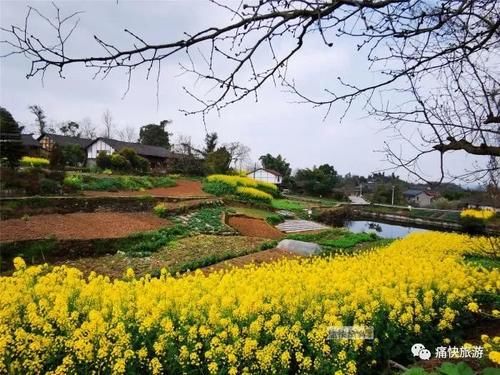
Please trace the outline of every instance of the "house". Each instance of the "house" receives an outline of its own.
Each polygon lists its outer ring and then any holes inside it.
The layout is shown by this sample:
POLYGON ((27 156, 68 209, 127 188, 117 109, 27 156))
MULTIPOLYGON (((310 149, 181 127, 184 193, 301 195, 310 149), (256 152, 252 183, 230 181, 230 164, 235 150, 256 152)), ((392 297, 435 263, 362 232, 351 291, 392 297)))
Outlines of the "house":
POLYGON ((410 205, 411 204, 422 207, 427 207, 431 205, 431 203, 435 196, 435 194, 429 191, 420 190, 416 189, 409 189, 402 193, 410 205))
POLYGON ((247 176, 256 180, 266 182, 273 183, 278 185, 282 183, 282 176, 279 172, 269 169, 261 168, 259 168, 247 174, 247 176))
POLYGON ((126 142, 108 138, 101 137, 91 142, 86 148, 87 158, 87 166, 95 165, 97 156, 102 150, 110 154, 120 151, 125 148, 133 149, 138 155, 147 159, 150 163, 152 168, 157 168, 166 165, 168 160, 175 159, 178 155, 169 151, 166 148, 158 146, 145 145, 137 143, 126 142))
POLYGON ((39 156, 41 147, 39 143, 33 138, 33 134, 21 134, 21 140, 23 148, 23 155, 30 156, 39 156))
POLYGON ((93 141, 92 139, 54 134, 52 133, 43 133, 38 139, 41 148, 45 153, 50 154, 55 146, 62 147, 70 145, 78 145, 84 151, 93 141))

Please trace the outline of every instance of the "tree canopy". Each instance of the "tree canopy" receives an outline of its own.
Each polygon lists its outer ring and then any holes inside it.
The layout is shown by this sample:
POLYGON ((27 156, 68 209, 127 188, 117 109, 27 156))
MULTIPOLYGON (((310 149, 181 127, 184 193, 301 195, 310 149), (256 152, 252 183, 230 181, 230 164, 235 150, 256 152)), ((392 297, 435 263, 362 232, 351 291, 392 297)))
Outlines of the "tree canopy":
POLYGON ((298 170, 294 177, 294 182, 295 190, 305 193, 309 195, 318 196, 320 195, 327 196, 332 194, 333 189, 339 180, 337 172, 332 165, 324 164, 318 167, 314 167, 311 169, 307 168, 298 170))
POLYGON ((20 158, 22 157, 23 148, 21 138, 22 127, 20 127, 8 110, 0 106, 0 161, 6 161, 9 166, 14 167, 18 166, 20 158))
POLYGON ((139 143, 146 145, 160 146, 170 150, 170 140, 169 138, 171 134, 167 131, 166 126, 172 121, 166 120, 162 120, 159 125, 157 124, 149 124, 141 127, 139 134, 139 143))
POLYGON ((285 158, 284 158, 279 154, 275 157, 268 153, 268 154, 260 156, 259 160, 264 168, 274 170, 278 172, 285 178, 290 176, 291 172, 290 163, 287 162, 285 158))

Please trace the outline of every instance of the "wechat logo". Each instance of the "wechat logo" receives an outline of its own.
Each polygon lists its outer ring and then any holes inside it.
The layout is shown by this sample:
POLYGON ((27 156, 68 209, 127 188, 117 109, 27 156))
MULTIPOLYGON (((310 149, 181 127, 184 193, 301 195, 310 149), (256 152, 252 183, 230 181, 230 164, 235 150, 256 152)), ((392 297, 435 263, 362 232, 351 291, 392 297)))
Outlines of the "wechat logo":
POLYGON ((423 360, 429 360, 431 356, 431 352, 427 349, 426 349, 424 345, 419 343, 417 343, 412 346, 411 351, 414 357, 418 357, 423 360))

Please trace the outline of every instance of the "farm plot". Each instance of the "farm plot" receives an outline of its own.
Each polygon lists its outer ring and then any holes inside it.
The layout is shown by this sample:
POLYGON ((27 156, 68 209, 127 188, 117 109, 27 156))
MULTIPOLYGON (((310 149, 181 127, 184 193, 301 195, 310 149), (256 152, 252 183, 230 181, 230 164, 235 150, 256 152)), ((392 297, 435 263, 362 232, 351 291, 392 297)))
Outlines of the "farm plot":
POLYGON ((239 257, 247 254, 259 251, 265 239, 240 236, 221 236, 200 234, 190 237, 182 238, 171 243, 145 257, 128 256, 128 254, 120 252, 114 255, 107 255, 99 257, 88 257, 72 260, 66 260, 55 263, 55 265, 65 265, 77 268, 87 274, 93 271, 98 274, 105 275, 114 278, 122 278, 128 268, 132 268, 137 276, 142 276, 146 274, 158 275, 163 267, 173 274, 211 265, 229 258, 239 257))
POLYGON ((228 220, 228 224, 235 229, 241 234, 245 236, 266 238, 273 239, 279 239, 283 237, 283 233, 268 224, 264 221, 259 219, 246 217, 242 216, 231 216, 228 220))
POLYGON ((59 240, 76 239, 85 239, 114 238, 123 237, 138 232, 142 232, 156 229, 170 225, 170 221, 165 219, 159 218, 151 213, 96 212, 94 213, 72 213, 63 215, 57 214, 38 215, 19 219, 11 219, 2 221, 2 229, 0 232, 0 242, 55 238, 59 240))
POLYGON ((200 182, 195 180, 177 180, 175 186, 169 187, 160 187, 136 191, 84 191, 84 195, 89 196, 132 196, 149 195, 155 197, 189 197, 193 196, 198 197, 209 197, 211 195, 203 191, 200 182))

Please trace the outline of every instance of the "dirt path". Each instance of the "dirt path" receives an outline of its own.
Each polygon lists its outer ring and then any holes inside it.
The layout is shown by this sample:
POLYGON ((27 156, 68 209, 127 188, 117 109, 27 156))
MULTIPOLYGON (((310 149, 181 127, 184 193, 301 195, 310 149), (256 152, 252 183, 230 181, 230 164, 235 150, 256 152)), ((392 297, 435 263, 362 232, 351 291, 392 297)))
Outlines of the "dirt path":
POLYGON ((242 267, 249 264, 260 264, 273 262, 278 260, 285 259, 298 258, 299 256, 290 252, 284 250, 276 249, 270 249, 227 260, 207 267, 201 268, 201 270, 206 274, 217 271, 234 267, 242 267))
POLYGON ((80 239, 113 238, 123 237, 132 233, 152 230, 169 225, 170 221, 159 218, 151 213, 131 213, 109 212, 102 212, 100 213, 87 213, 53 214, 30 216, 27 220, 21 219, 15 219, 5 220, 0 223, 0 241, 10 241, 40 239, 52 237, 59 239, 80 239))
POLYGON ((273 239, 279 239, 283 237, 283 233, 273 227, 264 221, 259 219, 252 218, 240 216, 233 216, 228 219, 228 224, 235 229, 242 235, 252 237, 257 237, 273 239))
POLYGON ((83 195, 90 196, 140 196, 149 195, 159 197, 189 197, 193 196, 198 197, 209 197, 211 195, 204 192, 200 181, 190 180, 176 180, 176 186, 165 188, 155 188, 142 191, 120 191, 116 192, 100 191, 85 191, 83 195))

